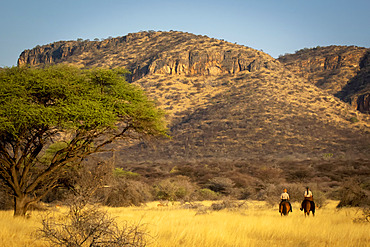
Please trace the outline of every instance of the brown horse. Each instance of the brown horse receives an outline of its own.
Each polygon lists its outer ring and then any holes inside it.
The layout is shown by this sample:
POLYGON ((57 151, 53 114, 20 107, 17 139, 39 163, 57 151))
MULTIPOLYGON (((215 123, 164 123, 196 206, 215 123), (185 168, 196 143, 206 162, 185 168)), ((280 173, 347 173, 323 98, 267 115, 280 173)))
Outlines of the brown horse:
POLYGON ((289 214, 290 208, 289 202, 285 201, 281 202, 280 205, 279 212, 281 213, 281 217, 283 215, 287 216, 289 214))
POLYGON ((312 208, 311 205, 311 201, 307 200, 305 200, 302 202, 302 206, 304 211, 305 216, 309 216, 311 210, 313 217, 315 212, 312 208))

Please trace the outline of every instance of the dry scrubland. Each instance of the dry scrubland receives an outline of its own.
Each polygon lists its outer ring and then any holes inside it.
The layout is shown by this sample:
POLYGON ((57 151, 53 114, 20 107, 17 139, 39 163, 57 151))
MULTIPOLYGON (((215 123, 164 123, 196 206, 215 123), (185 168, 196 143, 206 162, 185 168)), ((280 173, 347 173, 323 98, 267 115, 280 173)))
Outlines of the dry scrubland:
MULTIPOLYGON (((260 202, 248 201, 243 207, 235 210, 206 211, 182 208, 178 205, 157 208, 157 203, 151 203, 144 207, 107 208, 110 214, 116 218, 117 222, 127 221, 133 224, 140 222, 147 230, 150 236, 148 246, 159 246, 163 247, 170 246, 210 246, 214 247, 241 246, 370 246, 370 223, 354 223, 353 219, 361 216, 361 210, 350 208, 338 210, 335 207, 338 202, 331 201, 325 208, 318 209, 316 217, 305 218, 303 213, 299 211, 299 204, 293 204, 294 211, 287 217, 281 217, 277 211, 276 206, 272 208, 260 202)), ((11 211, 1 211, 0 216, 0 245, 9 247, 18 246, 30 246, 36 247, 48 245, 35 237, 34 232, 40 225, 39 220, 43 212, 33 212, 31 219, 13 218, 11 211)), ((202 203, 208 207, 212 202, 202 203)))
MULTIPOLYGON (((68 63, 88 67, 125 67, 131 71, 131 81, 139 86, 166 111, 172 138, 151 143, 140 143, 127 148, 127 143, 123 143, 112 162, 123 171, 136 176, 113 178, 111 196, 118 203, 131 199, 121 196, 130 194, 143 201, 151 197, 148 188, 163 181, 170 185, 186 186, 207 190, 212 179, 229 179, 232 190, 224 192, 240 199, 259 194, 259 200, 270 199, 281 192, 282 187, 288 181, 300 194, 304 184, 315 184, 321 193, 329 194, 328 198, 338 198, 337 194, 342 183, 351 177, 359 178, 358 188, 349 192, 358 192, 361 185, 367 192, 369 170, 370 116, 360 113, 346 103, 341 87, 350 83, 349 92, 358 90, 358 84, 364 82, 369 71, 368 60, 364 59, 366 48, 347 47, 332 47, 306 50, 279 59, 279 64, 265 53, 220 40, 179 32, 144 32, 97 42, 81 41, 59 42, 26 51, 20 58, 20 64, 68 63), (223 72, 207 74, 207 70, 218 66, 223 72), (133 188, 129 193, 120 193, 128 188, 133 188), (114 194, 116 187, 120 197, 114 194), (343 94, 338 100, 338 92, 343 94), (235 64, 240 69, 234 70, 235 64)), ((317 211, 317 217, 305 218, 298 204, 293 204, 294 212, 287 217, 280 217, 276 205, 273 209, 258 202, 248 202, 247 207, 234 210, 207 211, 196 209, 184 209, 178 205, 158 208, 154 203, 144 207, 106 208, 119 221, 142 222, 151 237, 149 246, 348 246, 370 246, 370 224, 353 223, 353 219, 361 216, 361 212, 355 208, 336 210, 336 201, 317 211)), ((0 246, 48 246, 33 234, 40 225, 41 212, 33 212, 31 219, 13 218, 11 211, 0 211, 0 246)))

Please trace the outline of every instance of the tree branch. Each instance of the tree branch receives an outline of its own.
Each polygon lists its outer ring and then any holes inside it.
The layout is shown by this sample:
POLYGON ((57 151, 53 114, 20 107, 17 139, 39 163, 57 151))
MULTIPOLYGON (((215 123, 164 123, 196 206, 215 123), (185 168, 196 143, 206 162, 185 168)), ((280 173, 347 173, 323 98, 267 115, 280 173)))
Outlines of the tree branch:
POLYGON ((91 153, 98 152, 99 152, 100 149, 108 144, 112 143, 115 139, 122 137, 130 128, 131 130, 131 126, 129 125, 127 125, 120 133, 115 135, 109 139, 102 143, 97 146, 91 153))

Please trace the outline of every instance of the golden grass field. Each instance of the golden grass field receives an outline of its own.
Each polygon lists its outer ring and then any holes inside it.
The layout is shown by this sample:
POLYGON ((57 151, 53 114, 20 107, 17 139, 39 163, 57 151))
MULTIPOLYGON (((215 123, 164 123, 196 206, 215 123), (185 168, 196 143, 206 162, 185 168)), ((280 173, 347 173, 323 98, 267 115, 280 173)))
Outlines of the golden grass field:
MULTIPOLYGON (((338 210, 334 207, 337 202, 330 202, 325 208, 317 209, 316 216, 305 218, 303 214, 299 209, 299 203, 293 204, 293 213, 286 217, 281 217, 276 208, 267 207, 264 203, 248 201, 245 207, 235 210, 208 211, 201 214, 197 210, 180 208, 177 204, 166 207, 158 207, 154 202, 142 207, 114 208, 106 208, 111 215, 116 218, 118 223, 126 221, 132 224, 142 223, 151 237, 148 242, 148 246, 158 247, 191 246, 207 247, 248 246, 360 246, 370 246, 370 223, 354 223, 353 219, 361 216, 361 210, 350 208, 338 210)), ((24 247, 31 246, 36 247, 48 245, 35 236, 34 232, 40 225, 39 221, 42 213, 34 211, 30 219, 13 218, 11 211, 0 211, 0 246, 9 247, 20 246, 24 247)), ((204 206, 209 206, 212 202, 205 202, 204 206)))

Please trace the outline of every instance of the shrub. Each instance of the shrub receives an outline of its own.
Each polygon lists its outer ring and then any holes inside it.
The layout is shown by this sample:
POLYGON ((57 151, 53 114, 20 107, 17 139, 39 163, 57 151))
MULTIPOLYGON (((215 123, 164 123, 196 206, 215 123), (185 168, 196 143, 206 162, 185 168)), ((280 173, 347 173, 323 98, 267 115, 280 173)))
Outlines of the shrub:
POLYGON ((81 247, 94 246, 106 247, 125 246, 137 247, 146 246, 147 238, 148 235, 142 225, 128 225, 127 223, 122 227, 118 226, 113 218, 110 217, 106 212, 99 209, 95 206, 89 206, 78 203, 70 206, 69 212, 64 215, 57 217, 48 215, 42 219, 42 227, 38 231, 42 238, 49 242, 51 246, 59 246, 64 247, 77 246, 81 247))
POLYGON ((250 186, 247 186, 239 189, 239 193, 237 198, 240 200, 244 200, 252 198, 252 196, 256 193, 254 189, 250 186))
POLYGON ((283 172, 280 168, 262 166, 255 171, 255 176, 262 180, 263 182, 268 183, 275 183, 281 180, 283 172))
POLYGON ((227 195, 231 194, 232 190, 233 186, 234 188, 234 183, 231 179, 222 177, 216 177, 211 179, 210 178, 208 185, 209 189, 210 189, 213 191, 221 193, 227 195))
POLYGON ((352 123, 356 123, 360 121, 356 118, 356 117, 352 117, 348 120, 352 123))
POLYGON ((245 207, 245 202, 240 203, 232 200, 226 199, 228 200, 223 200, 222 202, 218 203, 213 203, 210 207, 211 210, 218 211, 224 209, 232 210, 239 209, 243 207, 245 207))
POLYGON ((201 200, 215 200, 219 198, 219 194, 218 193, 211 190, 207 188, 203 188, 205 189, 200 189, 198 192, 198 199, 201 200))
POLYGON ((316 205, 316 206, 320 208, 325 206, 326 204, 327 206, 327 197, 326 193, 325 193, 320 190, 315 189, 314 191, 313 189, 313 195, 314 201, 316 205))
POLYGON ((337 206, 338 208, 348 206, 356 207, 361 206, 368 206, 369 204, 369 198, 365 191, 361 188, 359 181, 355 180, 356 179, 353 179, 346 181, 342 186, 339 191, 339 195, 340 201, 338 205, 337 206))
POLYGON ((304 192, 305 188, 302 184, 298 183, 293 183, 285 186, 287 189, 290 196, 290 201, 293 202, 301 202, 304 198, 304 192))
POLYGON ((150 190, 150 186, 140 181, 130 180, 125 178, 119 177, 115 177, 111 182, 109 187, 102 188, 98 191, 97 195, 100 199, 99 200, 105 205, 114 207, 131 206, 140 206, 141 204, 151 200, 152 199, 152 195, 150 190))
POLYGON ((362 210, 362 214, 361 216, 354 219, 353 221, 356 223, 370 223, 370 209, 368 206, 367 208, 363 208, 362 210))
POLYGON ((194 194, 196 186, 191 183, 189 178, 184 176, 177 176, 177 177, 166 179, 161 181, 154 186, 154 190, 155 198, 161 200, 176 201, 174 200, 192 201, 192 195, 194 194))
POLYGON ((130 179, 135 179, 139 177, 140 175, 137 173, 129 171, 126 171, 121 168, 115 168, 113 171, 113 175, 116 177, 122 177, 130 179))
POLYGON ((260 191, 259 196, 261 200, 265 200, 268 204, 272 206, 278 204, 280 201, 280 197, 281 191, 280 187, 282 186, 277 186, 273 184, 268 184, 265 189, 260 191))

